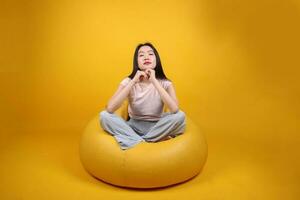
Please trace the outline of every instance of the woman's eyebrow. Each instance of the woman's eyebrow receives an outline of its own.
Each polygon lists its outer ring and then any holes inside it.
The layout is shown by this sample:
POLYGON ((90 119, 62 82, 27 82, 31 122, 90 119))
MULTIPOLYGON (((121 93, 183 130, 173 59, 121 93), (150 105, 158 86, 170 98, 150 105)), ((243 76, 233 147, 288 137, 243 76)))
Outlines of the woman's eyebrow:
MULTIPOLYGON (((144 51, 140 51, 139 53, 144 53, 144 51)), ((154 50, 148 50, 148 52, 149 52, 154 50)))

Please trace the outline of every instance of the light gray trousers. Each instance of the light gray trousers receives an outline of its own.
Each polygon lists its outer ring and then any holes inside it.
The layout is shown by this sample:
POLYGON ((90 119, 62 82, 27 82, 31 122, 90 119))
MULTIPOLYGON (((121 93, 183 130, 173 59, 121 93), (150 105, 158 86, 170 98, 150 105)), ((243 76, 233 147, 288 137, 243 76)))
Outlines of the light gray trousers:
POLYGON ((185 114, 182 110, 177 111, 176 113, 166 112, 162 114, 161 118, 157 121, 152 121, 138 120, 130 118, 130 120, 126 121, 121 117, 114 113, 110 113, 104 110, 99 113, 99 120, 102 128, 113 136, 119 144, 121 149, 124 150, 131 148, 141 142, 156 142, 168 136, 175 137, 179 135, 184 133, 186 125, 185 114))

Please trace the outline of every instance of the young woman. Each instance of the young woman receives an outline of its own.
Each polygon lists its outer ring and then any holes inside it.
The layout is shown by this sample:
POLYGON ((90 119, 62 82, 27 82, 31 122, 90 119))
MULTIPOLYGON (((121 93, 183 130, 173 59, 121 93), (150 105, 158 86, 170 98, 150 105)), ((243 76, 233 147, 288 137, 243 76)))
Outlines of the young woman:
POLYGON ((157 142, 172 138, 184 133, 186 125, 185 118, 185 114, 179 107, 178 102, 173 84, 165 75, 162 66, 158 52, 152 44, 148 42, 143 44, 139 44, 135 50, 133 62, 133 68, 132 73, 121 81, 117 90, 108 102, 105 109, 99 113, 100 124, 104 130, 112 135, 116 139, 119 144, 121 149, 125 150, 130 148, 141 142, 157 142), (122 105, 123 101, 128 98, 128 110, 129 120, 125 120, 116 114, 114 112, 122 105), (169 108, 170 112, 163 112, 164 104, 169 108))

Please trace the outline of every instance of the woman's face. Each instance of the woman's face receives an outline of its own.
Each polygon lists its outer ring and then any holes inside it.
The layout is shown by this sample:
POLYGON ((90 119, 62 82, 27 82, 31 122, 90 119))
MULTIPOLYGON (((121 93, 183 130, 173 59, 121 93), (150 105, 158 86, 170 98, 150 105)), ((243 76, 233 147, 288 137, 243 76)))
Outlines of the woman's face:
POLYGON ((138 52, 138 62, 139 68, 143 71, 150 68, 150 69, 154 69, 156 65, 156 57, 152 48, 148 46, 141 46, 138 52))

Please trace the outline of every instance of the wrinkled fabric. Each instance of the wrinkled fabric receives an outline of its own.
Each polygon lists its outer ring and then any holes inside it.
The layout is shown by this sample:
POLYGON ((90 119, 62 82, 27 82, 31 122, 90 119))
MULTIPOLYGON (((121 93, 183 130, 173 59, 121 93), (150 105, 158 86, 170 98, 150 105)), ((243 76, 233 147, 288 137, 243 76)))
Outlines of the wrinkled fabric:
POLYGON ((133 119, 131 118, 127 121, 121 117, 114 113, 110 113, 104 110, 99 113, 99 119, 101 126, 104 130, 115 138, 119 145, 122 150, 125 150, 133 147, 141 142, 157 142, 162 139, 169 136, 174 137, 184 133, 186 125, 185 114, 182 110, 178 110, 176 113, 166 112, 162 114, 159 120, 155 121, 150 121, 133 119))

